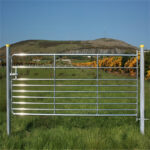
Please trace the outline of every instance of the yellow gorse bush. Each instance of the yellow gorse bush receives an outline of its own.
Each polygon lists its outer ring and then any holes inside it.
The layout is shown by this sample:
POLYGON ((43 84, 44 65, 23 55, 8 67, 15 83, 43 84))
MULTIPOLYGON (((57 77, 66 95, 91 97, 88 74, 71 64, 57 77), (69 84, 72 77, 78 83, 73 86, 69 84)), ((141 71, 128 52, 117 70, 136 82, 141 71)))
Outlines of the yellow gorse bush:
MULTIPOLYGON (((116 57, 118 58, 112 57, 105 57, 101 59, 98 61, 98 66, 101 67, 121 67, 122 63, 122 57, 116 57)), ((92 62, 76 63, 72 63, 73 66, 82 67, 80 66, 91 67, 97 67, 97 65, 96 61, 92 61, 92 62)), ((105 69, 107 68, 103 69, 106 71, 110 71, 110 72, 116 69, 111 68, 107 69, 105 69)))
MULTIPOLYGON (((104 71, 114 72, 118 71, 122 73, 129 73, 131 77, 132 76, 135 76, 136 74, 136 69, 134 68, 135 69, 130 69, 130 68, 135 67, 136 67, 137 62, 136 57, 133 57, 128 60, 123 64, 122 63, 122 59, 124 59, 120 56, 121 57, 105 57, 101 58, 98 62, 98 66, 101 67, 119 67, 123 66, 125 67, 129 67, 129 69, 128 68, 124 70, 120 68, 119 69, 113 68, 104 68, 104 71)), ((82 67, 80 66, 91 67, 97 67, 97 63, 96 61, 92 61, 90 62, 74 63, 72 63, 73 66, 82 67)), ((149 80, 150 78, 150 70, 147 71, 146 79, 149 80)), ((140 60, 140 54, 138 54, 138 63, 140 60)))
MULTIPOLYGON (((136 58, 132 58, 130 59, 126 62, 124 66, 127 67, 136 67, 136 62, 137 64, 136 58)), ((136 74, 136 70, 134 69, 127 69, 129 72, 131 76, 135 76, 136 74)))
POLYGON ((148 70, 146 75, 146 79, 149 80, 150 80, 150 70, 148 70))

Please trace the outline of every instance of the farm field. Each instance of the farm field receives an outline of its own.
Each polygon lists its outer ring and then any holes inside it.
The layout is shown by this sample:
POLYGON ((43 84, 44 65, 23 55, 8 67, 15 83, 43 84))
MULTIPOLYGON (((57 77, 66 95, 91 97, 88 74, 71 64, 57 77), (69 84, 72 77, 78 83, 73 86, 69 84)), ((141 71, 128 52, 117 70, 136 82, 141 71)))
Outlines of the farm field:
MULTIPOLYGON (((74 117, 52 116, 12 116, 12 132, 10 137, 7 136, 6 129, 6 93, 5 89, 6 85, 5 72, 5 68, 1 66, 0 73, 0 125, 0 149, 150 149, 150 125, 149 121, 145 121, 145 136, 141 135, 139 129, 139 121, 136 121, 136 117, 74 117)), ((95 74, 93 70, 88 71, 80 70, 75 70, 71 69, 68 71, 60 70, 62 71, 57 71, 58 78, 66 78, 70 76, 73 78, 77 75, 81 77, 95 78, 95 74)), ((20 76, 24 78, 28 77, 33 78, 43 78, 48 76, 52 77, 54 71, 35 69, 23 71, 21 68, 18 72, 20 76)), ((146 118, 150 118, 150 99, 149 101, 150 82, 145 80, 145 112, 146 118)), ((103 71, 99 71, 99 76, 102 78, 112 78, 116 79, 129 78, 129 76, 125 76, 111 73, 107 73, 103 71)), ((110 82, 105 84, 123 84, 116 81, 108 81, 110 82)), ((120 95, 116 95, 116 92, 109 96, 123 96, 123 93, 120 93, 120 95)), ((86 81, 86 84, 96 84, 92 81, 86 81)), ((83 87, 76 87, 75 91, 76 90, 84 90, 83 87)), ((82 84, 78 80, 71 84, 82 84)), ((85 96, 96 96, 89 93, 85 96)), ((63 84, 63 81, 58 81, 58 84, 63 84)), ((94 87, 89 87, 90 90, 95 90, 94 87)), ((32 82, 37 85, 37 81, 29 81, 32 82)), ((69 96, 67 92, 62 96, 69 96)), ((80 92, 77 96, 84 96, 80 92)), ((69 90, 74 90, 73 87, 69 87, 69 90)), ((121 90, 128 90, 128 87, 126 87, 121 90)), ((44 96, 49 96, 47 92, 44 96)), ((29 90, 33 90, 31 86, 29 90)), ((39 86, 36 90, 40 90, 39 86)), ((61 90, 58 86, 57 90, 61 90)), ((66 87, 62 90, 67 90, 66 87)), ((100 90, 107 90, 104 88, 100 90)), ((82 102, 80 99, 77 101, 82 102)), ((20 83, 26 83, 24 81, 20 83)), ((42 94, 38 95, 42 97, 42 94)), ((72 98, 70 101, 73 102, 72 98)), ((43 80, 43 84, 45 84, 43 80)), ((19 95, 23 95, 22 93, 19 95)), ((50 83, 53 84, 53 82, 50 83)))

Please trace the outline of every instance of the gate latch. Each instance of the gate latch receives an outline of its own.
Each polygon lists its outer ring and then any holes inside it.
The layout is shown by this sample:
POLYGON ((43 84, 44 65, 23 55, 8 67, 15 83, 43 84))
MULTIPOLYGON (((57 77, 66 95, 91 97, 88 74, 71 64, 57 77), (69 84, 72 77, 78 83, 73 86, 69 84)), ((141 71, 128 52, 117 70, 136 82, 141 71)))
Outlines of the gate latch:
POLYGON ((10 73, 10 76, 18 76, 18 73, 10 73))

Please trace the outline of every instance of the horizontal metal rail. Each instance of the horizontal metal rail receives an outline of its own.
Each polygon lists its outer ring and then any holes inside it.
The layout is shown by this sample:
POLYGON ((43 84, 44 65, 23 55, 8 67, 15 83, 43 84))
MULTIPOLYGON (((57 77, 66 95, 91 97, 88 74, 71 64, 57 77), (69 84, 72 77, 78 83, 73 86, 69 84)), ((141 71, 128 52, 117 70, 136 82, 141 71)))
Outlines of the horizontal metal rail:
MULTIPOLYGON (((138 91, 55 91, 57 93, 98 93, 96 92, 103 93, 135 93, 138 91)), ((13 93, 38 93, 36 92, 43 93, 53 93, 54 91, 46 91, 32 90, 12 90, 13 93)))
POLYGON ((82 87, 80 86, 87 87, 85 86, 95 87, 99 86, 100 87, 113 87, 111 86, 118 87, 136 87, 136 85, 48 85, 50 84, 45 85, 39 84, 40 85, 32 84, 12 84, 12 86, 22 86, 20 87, 31 86, 29 87, 34 86, 46 86, 51 87, 55 86, 59 87, 63 87, 67 86, 65 87, 70 86, 68 87, 72 86, 76 87, 74 86, 78 87, 82 87))
MULTIPOLYGON (((57 97, 54 98, 60 99, 68 99, 72 98, 81 99, 87 99, 92 98, 93 99, 97 98, 106 99, 135 99, 138 97, 57 97)), ((38 99, 43 98, 44 100, 44 98, 48 99, 46 98, 53 98, 55 97, 48 97, 36 96, 11 96, 14 98, 38 98, 36 99, 40 98, 38 99)))
POLYGON ((55 109, 57 108, 53 109, 47 108, 49 109, 45 108, 12 108, 12 110, 47 110, 45 111, 49 110, 53 110, 51 111, 55 110, 68 111, 72 111, 70 110, 76 111, 80 111, 78 110, 83 111, 92 111, 90 110, 94 111, 96 110, 107 111, 134 111, 137 109, 82 109, 84 108, 76 109, 55 109))
POLYGON ((59 54, 54 54, 46 53, 48 54, 44 53, 31 54, 27 53, 29 54, 25 53, 19 53, 17 54, 13 54, 12 57, 15 56, 55 56, 53 55, 58 56, 98 56, 96 55, 101 56, 133 56, 134 57, 138 55, 135 54, 61 54, 63 53, 59 54))
MULTIPOLYGON (((94 105, 98 104, 109 105, 135 105, 138 103, 54 103, 57 105, 94 105)), ((12 102, 12 104, 16 104, 19 105, 17 104, 22 105, 31 105, 29 104, 36 105, 44 105, 55 104, 53 103, 48 103, 34 102, 12 102)))
MULTIPOLYGON (((98 81, 96 80, 103 81, 135 81, 138 79, 55 79, 57 81, 81 81, 79 80, 84 81, 98 81)), ((45 78, 46 79, 38 78, 40 79, 32 78, 19 78, 15 79, 15 78, 11 80, 18 81, 31 81, 29 80, 34 81, 34 80, 37 81, 50 81, 48 80, 53 81, 54 79, 50 78, 52 79, 48 78, 49 79, 45 78)))
POLYGON ((137 116, 137 114, 57 114, 43 113, 21 113, 23 112, 19 113, 14 113, 13 111, 13 115, 25 115, 23 116, 28 115, 35 116, 33 115, 37 116, 35 115, 40 116, 117 116, 115 117, 124 116, 129 116, 134 117, 132 116, 137 116))
POLYGON ((38 69, 42 68, 46 68, 55 69, 53 68, 58 69, 87 69, 85 68, 90 69, 98 69, 96 68, 103 69, 137 69, 137 67, 83 67, 85 66, 79 67, 64 67, 66 66, 62 67, 64 66, 59 67, 61 66, 56 67, 50 66, 35 66, 37 65, 33 66, 26 66, 22 65, 24 66, 12 66, 12 68, 23 68, 21 69, 26 68, 40 68, 38 69))

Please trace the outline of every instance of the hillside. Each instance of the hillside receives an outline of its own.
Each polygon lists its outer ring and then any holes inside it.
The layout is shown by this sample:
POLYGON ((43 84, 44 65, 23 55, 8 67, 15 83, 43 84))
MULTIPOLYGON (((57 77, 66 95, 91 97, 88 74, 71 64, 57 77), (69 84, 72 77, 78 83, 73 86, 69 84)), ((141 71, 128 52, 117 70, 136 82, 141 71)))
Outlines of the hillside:
MULTIPOLYGON (((58 41, 40 40, 30 40, 22 41, 15 43, 11 45, 11 53, 22 53, 20 52, 29 53, 129 53, 134 52, 137 48, 134 46, 130 45, 127 43, 119 40, 107 38, 103 38, 99 39, 86 41, 58 41)), ((0 48, 0 59, 5 59, 5 47, 1 47, 3 48, 0 48)))

